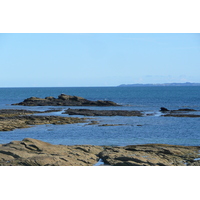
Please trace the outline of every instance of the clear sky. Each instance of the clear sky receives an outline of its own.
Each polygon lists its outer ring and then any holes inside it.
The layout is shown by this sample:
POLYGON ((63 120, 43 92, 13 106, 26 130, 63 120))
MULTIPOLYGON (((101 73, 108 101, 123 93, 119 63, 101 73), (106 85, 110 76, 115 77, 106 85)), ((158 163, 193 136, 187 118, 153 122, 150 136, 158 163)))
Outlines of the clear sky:
POLYGON ((87 86, 114 86, 122 84, 143 83, 158 83, 181 82, 200 82, 200 34, 167 33, 145 33, 141 34, 135 33, 89 33, 91 34, 83 33, 59 33, 26 33, 10 33, 8 34, 0 33, 0 87, 58 87, 87 86))

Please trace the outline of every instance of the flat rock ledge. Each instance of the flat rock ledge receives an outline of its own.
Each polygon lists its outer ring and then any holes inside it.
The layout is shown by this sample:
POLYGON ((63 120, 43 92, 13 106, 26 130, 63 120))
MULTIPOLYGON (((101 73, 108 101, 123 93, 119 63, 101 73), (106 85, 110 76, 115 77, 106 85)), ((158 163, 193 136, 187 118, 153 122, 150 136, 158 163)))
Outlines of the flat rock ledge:
POLYGON ((65 124, 84 123, 86 122, 86 118, 70 117, 54 116, 50 116, 34 115, 32 114, 39 113, 44 113, 53 112, 56 110, 48 110, 43 112, 39 111, 20 110, 8 109, 2 109, 4 110, 0 110, 0 131, 11 131, 18 128, 28 128, 35 125, 52 124, 56 125, 65 124))
POLYGON ((13 141, 9 143, 5 144, 0 144, 0 165, 3 166, 93 166, 97 163, 99 159, 103 160, 105 164, 113 166, 189 166, 193 165, 200 166, 199 155, 200 147, 194 146, 183 146, 175 145, 157 144, 135 145, 131 145, 123 147, 102 146, 86 145, 75 145, 71 146, 61 145, 53 145, 49 143, 34 139, 26 138, 21 141, 13 141))
POLYGON ((200 115, 198 114, 194 114, 194 112, 199 112, 199 110, 184 108, 186 109, 170 110, 166 109, 168 108, 162 107, 160 108, 160 112, 161 112, 164 114, 160 116, 169 117, 191 117, 195 118, 196 117, 200 117, 200 115))
POLYGON ((88 100, 82 97, 66 95, 67 94, 62 94, 57 97, 59 98, 50 97, 52 96, 44 98, 32 97, 26 99, 22 102, 13 104, 11 105, 15 105, 32 106, 119 106, 118 104, 111 101, 102 101, 104 100, 92 101, 88 100))
POLYGON ((63 114, 76 115, 93 116, 141 116, 143 115, 142 112, 138 111, 119 110, 98 110, 82 109, 72 109, 70 108, 66 110, 65 111, 63 114))

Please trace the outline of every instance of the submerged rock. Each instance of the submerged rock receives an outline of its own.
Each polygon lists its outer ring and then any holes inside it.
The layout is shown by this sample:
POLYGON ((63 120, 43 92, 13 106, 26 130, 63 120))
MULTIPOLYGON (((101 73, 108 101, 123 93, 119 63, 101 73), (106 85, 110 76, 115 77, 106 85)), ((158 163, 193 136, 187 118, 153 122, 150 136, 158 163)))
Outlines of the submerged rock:
POLYGON ((123 126, 127 124, 102 124, 98 126, 101 126, 99 127, 104 126, 123 126))
POLYGON ((183 109, 173 110, 169 110, 163 107, 161 107, 160 111, 167 114, 161 116, 170 117, 200 117, 200 115, 191 113, 194 112, 198 111, 199 110, 185 108, 183 109))
POLYGON ((85 99, 82 97, 66 95, 67 94, 62 94, 57 97, 59 98, 49 97, 44 98, 46 99, 35 97, 31 97, 26 99, 22 102, 13 104, 11 105, 15 105, 32 106, 119 106, 119 105, 111 101, 104 101, 100 100, 96 101, 92 101, 85 99))
POLYGON ((82 109, 71 109, 69 108, 68 110, 64 110, 66 111, 62 114, 76 115, 93 116, 141 116, 143 115, 142 112, 138 111, 120 110, 98 110, 82 109))
POLYGON ((177 113, 168 113, 170 114, 163 115, 161 116, 168 117, 188 117, 195 118, 200 117, 200 115, 191 114, 183 113, 185 114, 181 113, 179 114, 177 113))

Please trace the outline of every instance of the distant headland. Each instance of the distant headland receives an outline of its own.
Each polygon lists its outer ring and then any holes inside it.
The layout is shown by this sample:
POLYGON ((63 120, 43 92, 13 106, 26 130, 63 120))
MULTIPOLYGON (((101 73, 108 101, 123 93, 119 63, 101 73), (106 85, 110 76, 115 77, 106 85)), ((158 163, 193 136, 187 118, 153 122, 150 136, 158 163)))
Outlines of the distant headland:
POLYGON ((154 84, 122 84, 116 87, 134 87, 147 86, 151 86, 149 87, 154 86, 200 86, 200 83, 194 83, 187 82, 183 83, 164 83, 158 84, 160 83, 154 84))

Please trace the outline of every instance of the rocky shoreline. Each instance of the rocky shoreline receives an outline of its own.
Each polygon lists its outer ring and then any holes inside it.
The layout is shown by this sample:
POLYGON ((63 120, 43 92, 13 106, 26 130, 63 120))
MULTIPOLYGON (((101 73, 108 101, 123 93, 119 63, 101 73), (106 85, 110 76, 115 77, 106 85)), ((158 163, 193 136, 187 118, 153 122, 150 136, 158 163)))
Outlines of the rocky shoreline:
POLYGON ((41 98, 35 97, 31 97, 26 99, 22 102, 13 104, 11 105, 15 105, 32 106, 120 106, 120 105, 114 102, 110 101, 105 101, 101 100, 93 101, 88 100, 82 97, 66 95, 67 94, 61 94, 57 97, 59 98, 49 97, 41 98))
MULTIPOLYGON (((95 125, 100 123, 93 119, 76 117, 67 117, 51 115, 48 116, 44 115, 35 115, 38 114, 55 112, 59 112, 62 110, 57 109, 42 111, 37 111, 18 109, 0 109, 0 131, 10 131, 19 128, 28 128, 34 125, 51 124, 59 125, 60 124, 84 123, 89 122, 85 125, 95 125)), ((132 110, 102 110, 80 109, 72 109, 70 108, 61 113, 63 114, 74 115, 95 116, 135 116, 140 117, 147 116, 153 116, 153 114, 146 114, 142 111, 132 110)), ((162 107, 160 111, 162 114, 159 116, 164 117, 200 117, 198 114, 193 114, 193 112, 197 112, 197 110, 189 109, 169 110, 163 107, 162 107)), ((125 125, 127 124, 101 124, 98 126, 110 126, 125 125)))
MULTIPOLYGON (((200 146, 182 146, 178 145, 156 144, 133 145, 125 146, 106 146, 84 145, 75 145, 71 146, 63 145, 54 145, 39 140, 28 138, 21 141, 13 141, 7 144, 0 144, 0 165, 3 166, 94 166, 101 159, 105 165, 114 166, 200 166, 200 146)), ((62 110, 56 110, 36 111, 17 109, 2 109, 0 112, 0 131, 9 131, 18 128, 27 128, 34 125, 47 124, 62 124, 85 123, 89 121, 91 122, 85 125, 94 125, 99 123, 92 118, 65 117, 50 115, 51 116, 41 115, 37 115, 37 114, 57 112, 62 110)), ((100 110, 78 109, 68 109, 65 113, 73 115, 98 116, 115 116, 119 115, 124 116, 143 116, 143 113, 139 111, 111 110, 100 110)), ((195 112, 196 110, 183 109, 175 110, 167 110, 162 108, 160 112, 164 114, 160 116, 184 117, 190 115, 194 116, 189 112, 195 112)), ((125 124, 101 124, 98 126, 112 126, 123 125, 125 124)))
MULTIPOLYGON (((29 110, 15 109, 1 109, 0 112, 0 131, 11 131, 15 129, 24 128, 28 128, 35 125, 51 124, 55 125, 66 124, 82 123, 86 123, 85 126, 88 125, 110 126, 118 126, 127 125, 125 124, 101 124, 97 121, 92 118, 78 117, 67 117, 52 115, 50 114, 46 116, 47 115, 36 115, 38 114, 55 112, 59 112, 62 110, 57 110, 35 111, 29 110)), ((138 111, 115 110, 99 110, 79 109, 69 109, 62 113, 63 114, 75 115, 96 116, 142 116, 142 112, 138 111)))
POLYGON ((200 166, 200 146, 181 146, 177 145, 157 144, 131 145, 123 147, 119 146, 114 147, 110 146, 79 145, 68 146, 64 145, 53 145, 49 143, 34 139, 30 138, 26 138, 21 141, 13 141, 9 143, 5 144, 0 144, 0 166, 94 166, 100 158, 105 164, 112 166, 200 166))

